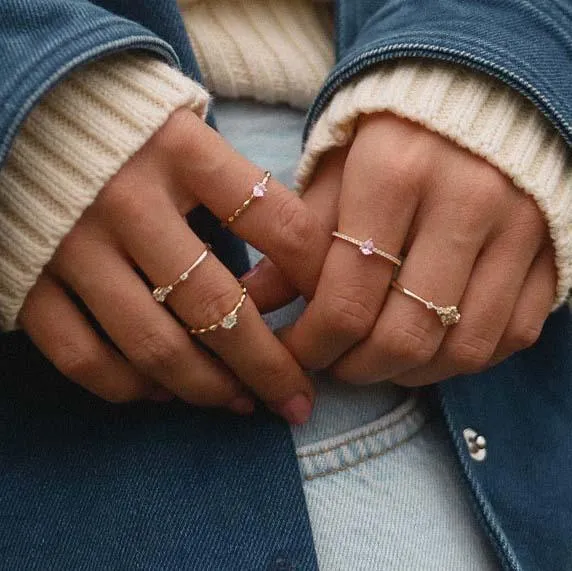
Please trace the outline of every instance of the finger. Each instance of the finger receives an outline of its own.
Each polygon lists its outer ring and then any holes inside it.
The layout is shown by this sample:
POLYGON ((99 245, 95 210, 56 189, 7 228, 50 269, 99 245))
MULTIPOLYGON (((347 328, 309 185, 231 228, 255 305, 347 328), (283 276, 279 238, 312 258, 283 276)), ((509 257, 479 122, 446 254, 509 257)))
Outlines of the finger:
POLYGON ((293 285, 289 283, 285 276, 269 258, 263 257, 254 267, 240 279, 247 286, 249 294, 254 303, 261 314, 276 310, 294 300, 299 294, 293 285))
POLYGON ((504 234, 490 244, 478 259, 462 300, 462 320, 449 329, 445 338, 434 358, 427 365, 410 371, 393 379, 394 383, 407 386, 423 385, 439 381, 461 373, 467 374, 477 372, 487 368, 511 317, 536 252, 540 248, 542 237, 540 232, 537 240, 529 237, 527 248, 523 248, 519 236, 504 234))
MULTIPOLYGON (((311 382, 290 354, 266 326, 252 301, 247 297, 237 315, 239 324, 229 330, 222 327, 200 336, 200 341, 210 347, 236 375, 244 385, 250 388, 263 400, 284 413, 288 421, 295 423, 304 422, 309 416, 313 399, 311 382)), ((152 210, 146 209, 115 227, 128 254, 156 285, 165 285, 172 282, 200 256, 206 247, 186 224, 169 199, 165 198, 154 201, 152 210)), ((169 295, 168 304, 184 322, 196 329, 205 328, 218 323, 236 307, 241 297, 241 289, 234 276, 210 253, 199 266, 169 295)))
POLYGON ((116 345, 139 372, 155 380, 185 401, 202 406, 226 406, 232 409, 234 400, 243 398, 244 394, 233 375, 220 363, 208 355, 191 341, 183 327, 153 299, 145 284, 115 249, 111 246, 109 237, 105 235, 99 236, 92 228, 89 235, 73 233, 64 239, 53 262, 53 268, 81 298, 116 345), (97 268, 97 281, 92 277, 97 268))
MULTIPOLYGON (((337 228, 339 195, 341 191, 343 172, 349 148, 335 149, 326 154, 321 160, 316 170, 317 174, 309 187, 302 196, 302 200, 318 218, 326 231, 331 232, 337 228)), ((261 313, 273 311, 287 304, 295 299, 300 294, 275 264, 269 258, 264 257, 247 273, 241 279, 247 286, 252 299, 261 313)))
POLYGON ((81 313, 57 282, 47 274, 42 274, 27 298, 19 316, 19 322, 39 348, 66 377, 107 401, 118 403, 147 398, 153 395, 153 384, 137 371, 109 345, 105 344, 95 332, 81 313))
MULTIPOLYGON (((270 179, 267 185, 268 191, 264 197, 253 200, 249 207, 230 225, 230 229, 271 258, 290 283, 307 298, 312 296, 331 239, 317 217, 295 193, 289 191, 276 180, 270 179)), ((200 140, 191 136, 183 152, 194 157, 192 164, 187 164, 180 174, 180 184, 189 190, 223 222, 250 197, 255 184, 262 181, 264 173, 231 148, 223 138, 213 130, 201 128, 200 140)))
POLYGON ((540 336, 544 323, 550 312, 554 302, 557 280, 557 274, 554 262, 554 250, 550 247, 545 247, 538 255, 529 271, 502 337, 491 360, 490 366, 498 364, 514 353, 534 345, 540 336))
MULTIPOLYGON (((485 185, 481 188, 470 189, 477 194, 471 199, 466 197, 465 212, 461 212, 457 201, 448 199, 435 202, 429 197, 419 209, 414 225, 416 229, 410 250, 399 274, 399 282, 405 287, 439 306, 459 305, 477 257, 495 222, 483 205, 487 203, 492 193, 500 192, 498 184, 492 189, 485 185)), ((371 336, 335 365, 334 374, 346 382, 365 383, 388 379, 429 363, 437 351, 445 335, 446 331, 435 312, 429 310, 422 304, 393 289, 388 295, 383 309, 371 336)), ((439 193, 450 194, 452 189, 441 188, 439 193)), ((461 315, 465 309, 460 306, 461 315)))
MULTIPOLYGON (((303 366, 312 369, 321 369, 330 365, 349 349, 369 335, 379 315, 388 290, 395 267, 393 263, 376 254, 364 255, 358 246, 337 238, 329 250, 315 295, 298 321, 282 335, 282 339, 303 366)), ((404 243, 418 204, 418 194, 415 181, 407 177, 394 178, 394 173, 382 163, 378 173, 363 168, 361 160, 353 160, 353 148, 346 166, 340 203, 339 224, 340 231, 363 242, 372 238, 376 247, 394 256, 398 255, 404 243)), ((382 145, 381 155, 388 155, 382 145)))

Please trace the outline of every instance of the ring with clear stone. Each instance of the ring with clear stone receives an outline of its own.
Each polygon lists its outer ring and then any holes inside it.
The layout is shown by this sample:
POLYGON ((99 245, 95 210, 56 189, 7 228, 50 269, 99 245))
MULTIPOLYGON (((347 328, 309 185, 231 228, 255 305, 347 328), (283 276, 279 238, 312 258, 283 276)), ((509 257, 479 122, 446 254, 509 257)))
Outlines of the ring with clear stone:
POLYGON ((375 246, 372 238, 362 241, 337 231, 333 231, 332 236, 358 246, 360 251, 363 255, 368 256, 375 254, 384 258, 392 263, 397 267, 401 267, 402 263, 402 260, 376 247, 375 246))
POLYGON ((392 286, 403 294, 425 305, 427 309, 435 311, 440 320, 442 325, 446 327, 457 324, 461 318, 461 314, 456 306, 439 306, 430 301, 426 300, 405 287, 394 279, 391 283, 392 286))
POLYGON ((267 185, 272 175, 270 171, 265 171, 263 179, 255 184, 252 188, 250 195, 243 203, 240 207, 236 209, 232 215, 221 225, 225 228, 232 223, 245 212, 254 200, 264 197, 268 190, 267 185))
POLYGON ((213 332, 220 328, 228 330, 232 329, 238 325, 238 314, 243 306, 247 296, 247 288, 242 284, 240 284, 242 293, 239 301, 230 312, 226 314, 217 322, 211 325, 199 328, 193 328, 191 327, 187 328, 188 333, 192 335, 201 335, 206 333, 213 332))
POLYGON ((166 286, 158 286, 152 291, 152 295, 155 300, 160 303, 164 303, 171 292, 181 283, 187 280, 192 271, 196 269, 206 258, 211 247, 210 244, 206 244, 206 248, 190 267, 181 274, 179 276, 174 282, 166 286))

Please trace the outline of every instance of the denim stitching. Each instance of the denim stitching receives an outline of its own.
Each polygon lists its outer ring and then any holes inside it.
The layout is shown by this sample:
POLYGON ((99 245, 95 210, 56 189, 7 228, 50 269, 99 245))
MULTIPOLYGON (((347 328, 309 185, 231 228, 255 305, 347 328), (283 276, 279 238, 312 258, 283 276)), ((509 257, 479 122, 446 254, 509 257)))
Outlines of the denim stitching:
POLYGON ((309 481, 330 475, 342 472, 366 462, 383 456, 409 442, 418 432, 424 424, 424 421, 418 428, 417 430, 402 440, 378 453, 360 458, 358 461, 346 464, 338 468, 334 468, 330 470, 316 473, 309 476, 304 476, 304 480, 309 481))
POLYGON ((486 498, 478 483, 473 476, 471 467, 464 453, 465 448, 465 444, 457 430, 455 430, 451 414, 445 401, 445 397, 442 391, 440 391, 440 397, 441 407, 450 433, 453 439, 459 460, 463 468, 463 473, 469 485, 476 512, 493 544, 501 546, 500 555, 503 560, 503 567, 508 568, 512 571, 523 571, 508 540, 502 529, 497 523, 493 510, 486 498), (507 567, 506 563, 512 566, 513 567, 507 567))
POLYGON ((388 430, 414 414, 418 411, 418 407, 413 405, 411 409, 407 410, 389 424, 383 427, 375 428, 370 431, 342 441, 330 447, 321 449, 315 452, 311 452, 298 454, 298 458, 303 459, 322 455, 326 453, 332 452, 342 447, 350 444, 381 433, 388 430))
MULTIPOLYGON (((10 148, 11 140, 17 131, 23 119, 47 89, 77 65, 84 63, 96 56, 100 56, 121 48, 143 48, 152 49, 175 64, 180 67, 180 63, 175 53, 166 42, 152 36, 132 36, 119 40, 114 40, 82 53, 60 68, 43 82, 20 106, 20 110, 16 115, 7 130, 4 143, 0 145, 0 166, 10 148)), ((58 45, 55 50, 42 57, 35 65, 44 61, 63 46, 58 45)), ((69 38, 70 41, 78 38, 69 38)), ((94 31, 98 31, 97 27, 94 31)))

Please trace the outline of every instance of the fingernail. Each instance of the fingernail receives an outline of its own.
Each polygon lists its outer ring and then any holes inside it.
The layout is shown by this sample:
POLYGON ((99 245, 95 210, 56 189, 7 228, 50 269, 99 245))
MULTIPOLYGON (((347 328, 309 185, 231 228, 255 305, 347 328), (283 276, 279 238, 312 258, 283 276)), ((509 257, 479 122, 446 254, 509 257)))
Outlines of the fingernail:
POLYGON ((312 405, 308 397, 300 393, 284 403, 274 405, 273 408, 279 414, 285 418, 289 424, 296 425, 302 424, 308 421, 312 413, 312 405))
POLYGON ((241 396, 234 399, 228 406, 231 411, 236 413, 240 415, 249 415, 254 413, 255 408, 255 404, 253 399, 245 396, 241 396))
POLYGON ((262 258, 262 259, 258 261, 256 265, 253 267, 240 278, 241 281, 247 281, 251 278, 256 274, 258 273, 265 259, 266 258, 262 258))

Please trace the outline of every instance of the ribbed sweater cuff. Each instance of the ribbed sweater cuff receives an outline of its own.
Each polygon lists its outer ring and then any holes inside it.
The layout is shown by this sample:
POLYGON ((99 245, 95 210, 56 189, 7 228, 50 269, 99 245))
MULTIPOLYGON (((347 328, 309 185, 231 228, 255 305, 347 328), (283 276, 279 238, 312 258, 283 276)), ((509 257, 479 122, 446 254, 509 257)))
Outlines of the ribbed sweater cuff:
POLYGON ((387 63, 345 87, 336 94, 311 131, 297 173, 298 188, 302 191, 310 182, 320 157, 331 148, 345 146, 353 139, 359 115, 387 111, 416 122, 450 139, 485 159, 509 177, 515 185, 532 196, 546 217, 555 249, 558 278, 555 308, 565 300, 572 286, 572 154, 558 133, 529 101, 505 85, 482 74, 452 65, 424 60, 387 63))
POLYGON ((17 316, 28 292, 62 240, 105 185, 165 122, 174 110, 186 105, 203 118, 206 114, 209 98, 208 93, 198 84, 164 63, 145 55, 123 53, 91 64, 75 72, 44 97, 26 120, 0 173, 0 326, 3 330, 14 328, 17 316))

